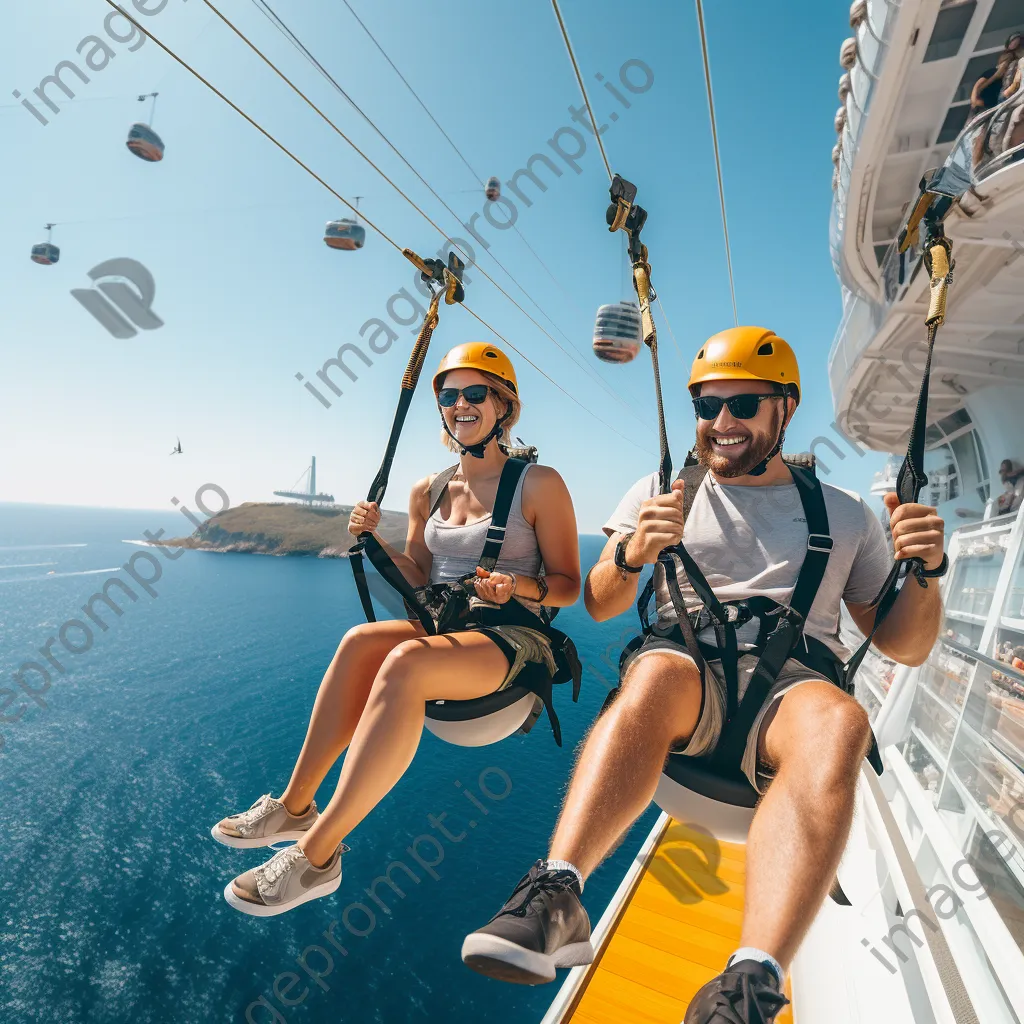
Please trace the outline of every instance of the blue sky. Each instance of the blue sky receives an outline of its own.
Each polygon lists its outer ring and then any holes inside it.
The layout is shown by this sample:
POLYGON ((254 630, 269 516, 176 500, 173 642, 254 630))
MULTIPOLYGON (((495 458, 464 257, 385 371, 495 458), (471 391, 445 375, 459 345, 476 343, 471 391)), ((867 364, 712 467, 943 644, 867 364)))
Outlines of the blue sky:
MULTIPOLYGON (((8 96, 36 88, 90 34, 100 34, 110 8, 101 0, 50 0, 8 9, 0 42, 0 129, 10 158, 0 163, 0 299, 3 311, 0 387, 0 500, 152 508, 215 481, 236 504, 291 486, 315 452, 320 485, 344 502, 362 498, 380 460, 412 334, 408 328, 384 354, 372 354, 356 332, 412 279, 408 263, 373 231, 360 253, 333 252, 322 245, 323 222, 345 212, 332 195, 154 45, 109 44, 117 55, 85 85, 67 76, 78 96, 44 127, 8 96), (154 309, 166 326, 124 341, 112 338, 70 295, 94 265, 117 256, 142 261, 157 281, 154 309), (372 358, 326 410, 302 386, 345 341, 357 342, 372 358), (159 89, 155 126, 167 144, 166 160, 153 166, 133 158, 123 144, 128 126, 143 110, 135 95, 159 89), (62 262, 46 269, 27 260, 47 221, 55 221, 62 262), (168 456, 178 435, 186 454, 168 456)), ((622 239, 605 231, 607 178, 592 138, 575 174, 547 145, 581 100, 549 4, 542 0, 516 5, 351 0, 354 7, 481 176, 508 178, 535 152, 547 153, 562 171, 542 195, 526 183, 533 205, 517 202, 518 229, 552 272, 554 281, 514 233, 477 222, 493 253, 574 344, 589 376, 478 273, 472 274, 466 302, 598 418, 589 414, 516 356, 525 408, 520 432, 569 483, 582 531, 595 532, 632 481, 657 465, 650 359, 608 368, 589 354, 595 308, 623 297, 622 239), (624 409, 593 378, 600 378, 630 406, 624 409)), ((801 361, 805 396, 786 447, 800 451, 833 420, 826 358, 839 316, 839 290, 828 259, 827 236, 839 44, 848 33, 845 5, 772 5, 731 0, 707 8, 740 321, 767 325, 792 342, 801 361)), ((622 5, 600 0, 563 0, 563 10, 600 119, 619 113, 603 137, 614 169, 636 182, 650 217, 645 233, 657 287, 687 362, 705 337, 732 321, 695 14, 692 3, 654 3, 624 23, 622 5), (619 70, 631 58, 649 65, 655 80, 646 92, 631 95, 619 82, 619 70), (629 99, 628 111, 594 79, 598 72, 629 99)), ((170 0, 146 25, 345 196, 363 195, 362 208, 399 244, 433 256, 444 239, 198 0, 170 0)), ((464 221, 485 202, 471 175, 340 2, 272 0, 272 6, 464 221)), ((467 234, 248 0, 216 2, 420 206, 451 234, 467 234)), ((413 405, 385 504, 404 509, 411 481, 450 462, 438 441, 437 415, 425 386, 413 405)), ((662 319, 661 350, 674 460, 680 465, 693 435, 683 365, 662 319)), ((488 334, 466 311, 445 308, 427 363, 431 370, 447 347, 488 334)), ((865 492, 881 457, 828 460, 830 481, 865 492)), ((485 255, 480 264, 567 348, 569 344, 485 255)))

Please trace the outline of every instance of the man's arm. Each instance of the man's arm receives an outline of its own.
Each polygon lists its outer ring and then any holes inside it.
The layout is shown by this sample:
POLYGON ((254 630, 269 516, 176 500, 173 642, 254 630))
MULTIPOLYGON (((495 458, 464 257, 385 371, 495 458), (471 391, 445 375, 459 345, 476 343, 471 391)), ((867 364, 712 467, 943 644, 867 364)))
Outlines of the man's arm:
MULTIPOLYGON (((873 642, 883 654, 904 665, 919 666, 926 660, 939 634, 942 622, 942 606, 939 590, 940 579, 917 580, 908 578, 888 615, 877 631, 873 642)), ((921 558, 927 570, 937 569, 943 559, 944 523, 933 507, 912 503, 900 505, 895 494, 886 494, 884 500, 888 510, 897 559, 921 558)), ((865 635, 869 634, 875 622, 875 609, 869 605, 848 603, 847 607, 858 627, 865 635)))
MULTIPOLYGON (((625 561, 630 567, 656 563, 661 549, 680 543, 683 533, 683 481, 676 480, 669 494, 655 496, 643 502, 638 517, 637 528, 625 548, 625 561)), ((639 573, 623 572, 613 562, 616 547, 624 535, 616 532, 607 542, 599 560, 589 573, 584 588, 585 605, 592 618, 599 622, 608 620, 627 610, 636 601, 639 573)))

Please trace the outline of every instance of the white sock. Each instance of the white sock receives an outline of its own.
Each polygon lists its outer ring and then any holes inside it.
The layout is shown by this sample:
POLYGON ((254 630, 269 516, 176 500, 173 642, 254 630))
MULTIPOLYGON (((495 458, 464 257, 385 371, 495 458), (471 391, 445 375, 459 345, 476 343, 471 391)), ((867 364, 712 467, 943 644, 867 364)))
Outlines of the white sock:
POLYGON ((547 870, 556 871, 565 871, 570 872, 575 875, 581 894, 584 887, 584 880, 582 875, 576 866, 567 861, 557 860, 545 860, 545 866, 547 870))
POLYGON ((785 977, 785 973, 781 965, 776 959, 766 952, 755 947, 741 947, 731 955, 727 963, 727 968, 737 962, 744 960, 751 960, 759 962, 767 966, 776 976, 781 990, 785 977))

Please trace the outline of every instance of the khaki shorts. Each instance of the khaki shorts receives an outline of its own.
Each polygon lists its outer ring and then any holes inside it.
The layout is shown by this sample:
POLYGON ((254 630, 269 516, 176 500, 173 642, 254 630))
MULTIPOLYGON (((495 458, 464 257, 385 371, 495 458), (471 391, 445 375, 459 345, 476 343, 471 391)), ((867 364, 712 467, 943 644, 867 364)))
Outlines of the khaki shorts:
POLYGON ((530 662, 543 664, 552 678, 556 672, 556 664, 550 638, 540 631, 529 627, 516 625, 481 627, 478 631, 488 636, 505 655, 510 669, 496 692, 500 692, 511 686, 524 667, 530 662))
MULTIPOLYGON (((775 776, 775 770, 757 757, 758 747, 766 717, 780 698, 801 683, 821 679, 823 675, 790 658, 784 665, 756 718, 748 735, 740 767, 756 791, 762 794, 775 776)), ((712 685, 704 691, 697 724, 689 740, 672 748, 670 752, 691 756, 702 756, 714 748, 722 732, 727 701, 726 683, 720 662, 707 663, 708 677, 712 685)), ((637 652, 629 657, 623 665, 623 679, 626 670, 642 657, 654 652, 665 652, 687 660, 696 667, 694 659, 679 643, 666 638, 652 638, 637 652)), ((739 697, 745 693, 758 659, 756 654, 741 654, 738 662, 739 697)))

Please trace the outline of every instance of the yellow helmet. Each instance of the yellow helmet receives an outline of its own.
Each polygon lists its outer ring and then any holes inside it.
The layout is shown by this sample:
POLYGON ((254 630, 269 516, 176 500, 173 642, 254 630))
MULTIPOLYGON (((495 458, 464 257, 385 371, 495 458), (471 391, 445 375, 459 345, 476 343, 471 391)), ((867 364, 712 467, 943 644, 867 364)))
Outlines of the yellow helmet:
POLYGON ((796 401, 800 399, 800 377, 796 356, 788 343, 770 330, 760 327, 742 326, 725 330, 709 338, 699 351, 693 362, 688 386, 692 394, 696 395, 694 388, 705 382, 717 380, 762 380, 781 385, 787 390, 795 389, 796 401))
POLYGON ((512 364, 507 355, 494 345, 486 342, 467 342, 452 349, 444 356, 433 378, 433 388, 435 395, 439 392, 444 375, 450 371, 462 368, 488 372, 498 376, 518 396, 517 378, 512 364))

